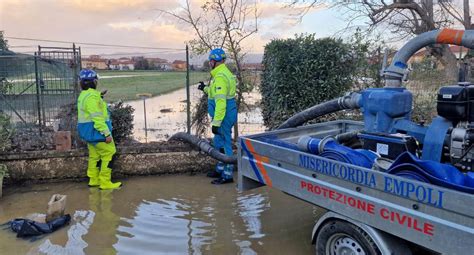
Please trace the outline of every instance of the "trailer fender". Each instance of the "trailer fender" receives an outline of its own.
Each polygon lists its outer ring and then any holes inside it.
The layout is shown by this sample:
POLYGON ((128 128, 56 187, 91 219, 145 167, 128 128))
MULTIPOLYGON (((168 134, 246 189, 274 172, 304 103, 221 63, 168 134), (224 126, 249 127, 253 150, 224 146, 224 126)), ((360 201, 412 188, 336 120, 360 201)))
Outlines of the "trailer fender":
POLYGON ((388 254, 395 254, 411 255, 412 253, 408 246, 407 242, 397 237, 371 227, 367 225, 336 213, 331 211, 327 211, 323 216, 319 218, 313 229, 311 238, 312 244, 315 244, 318 233, 321 228, 327 221, 336 219, 348 222, 360 228, 367 233, 370 237, 375 243, 383 255, 388 254))

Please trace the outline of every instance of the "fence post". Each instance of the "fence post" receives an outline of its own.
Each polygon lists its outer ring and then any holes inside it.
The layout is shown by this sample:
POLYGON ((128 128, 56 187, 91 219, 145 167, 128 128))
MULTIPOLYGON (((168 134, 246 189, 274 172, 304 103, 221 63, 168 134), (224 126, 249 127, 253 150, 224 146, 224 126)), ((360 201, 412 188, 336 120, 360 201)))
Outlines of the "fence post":
POLYGON ((191 120, 190 103, 191 105, 190 98, 190 82, 189 75, 190 71, 189 64, 189 49, 187 44, 186 46, 186 92, 187 100, 186 98, 187 106, 187 133, 190 134, 191 132, 191 120))
POLYGON ((41 124, 42 126, 41 112, 40 93, 40 87, 38 69, 38 65, 37 54, 35 51, 34 56, 35 75, 36 89, 37 108, 38 114, 38 120, 39 126, 38 124, 39 129, 39 133, 41 137, 42 135, 42 131, 41 124))
POLYGON ((73 52, 72 75, 74 90, 74 100, 80 92, 78 81, 79 76, 79 72, 81 68, 80 57, 80 47, 78 48, 77 49, 75 43, 73 43, 73 52))

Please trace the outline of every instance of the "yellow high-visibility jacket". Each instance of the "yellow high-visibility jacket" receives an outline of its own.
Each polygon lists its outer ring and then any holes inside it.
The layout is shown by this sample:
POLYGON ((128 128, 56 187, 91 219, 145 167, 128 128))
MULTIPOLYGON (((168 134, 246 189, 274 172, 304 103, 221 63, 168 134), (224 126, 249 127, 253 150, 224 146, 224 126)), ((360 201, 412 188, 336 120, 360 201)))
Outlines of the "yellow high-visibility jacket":
POLYGON ((77 105, 78 109, 78 131, 81 138, 87 142, 93 143, 105 141, 106 137, 111 135, 112 127, 108 110, 107 105, 101 97, 100 92, 91 88, 90 89, 82 91, 79 96, 77 105))
POLYGON ((215 126, 220 127, 226 113, 227 100, 234 100, 236 93, 236 81, 235 77, 227 67, 225 64, 221 64, 211 71, 212 80, 209 86, 204 88, 204 92, 208 94, 209 104, 215 104, 210 109, 215 109, 214 113, 210 113, 213 118, 212 125, 215 126))

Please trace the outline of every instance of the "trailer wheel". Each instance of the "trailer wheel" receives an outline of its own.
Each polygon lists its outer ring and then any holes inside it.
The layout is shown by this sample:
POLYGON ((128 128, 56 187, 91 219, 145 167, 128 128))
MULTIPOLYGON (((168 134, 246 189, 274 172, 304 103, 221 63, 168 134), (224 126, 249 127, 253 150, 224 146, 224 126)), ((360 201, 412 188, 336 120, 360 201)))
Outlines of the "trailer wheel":
POLYGON ((378 255, 381 253, 372 239, 360 228, 348 222, 337 220, 330 220, 323 225, 319 231, 316 238, 316 254, 319 255, 378 255))

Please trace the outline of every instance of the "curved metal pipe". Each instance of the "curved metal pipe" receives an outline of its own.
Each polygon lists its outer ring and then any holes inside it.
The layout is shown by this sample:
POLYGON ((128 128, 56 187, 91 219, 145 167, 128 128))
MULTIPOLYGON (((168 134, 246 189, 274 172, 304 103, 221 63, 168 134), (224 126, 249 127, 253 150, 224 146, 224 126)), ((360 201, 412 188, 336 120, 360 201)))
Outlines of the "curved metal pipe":
POLYGON ((443 29, 439 30, 435 30, 423 33, 414 38, 404 45, 395 55, 390 66, 384 70, 383 74, 386 82, 385 87, 401 87, 403 77, 407 67, 407 62, 411 56, 423 47, 435 44, 452 44, 462 46, 469 48, 474 48, 474 30, 464 30, 443 29))
POLYGON ((193 145, 194 145, 206 153, 210 156, 224 163, 231 164, 237 164, 237 157, 235 156, 229 156, 224 154, 220 152, 216 149, 211 146, 208 141, 201 139, 196 136, 183 132, 179 132, 175 134, 168 140, 179 140, 184 141, 193 145))
POLYGON ((308 121, 324 115, 346 109, 356 109, 360 107, 359 102, 361 95, 355 92, 351 92, 343 97, 341 97, 315 105, 296 114, 291 117, 283 123, 276 129, 290 128, 300 126, 308 121))

